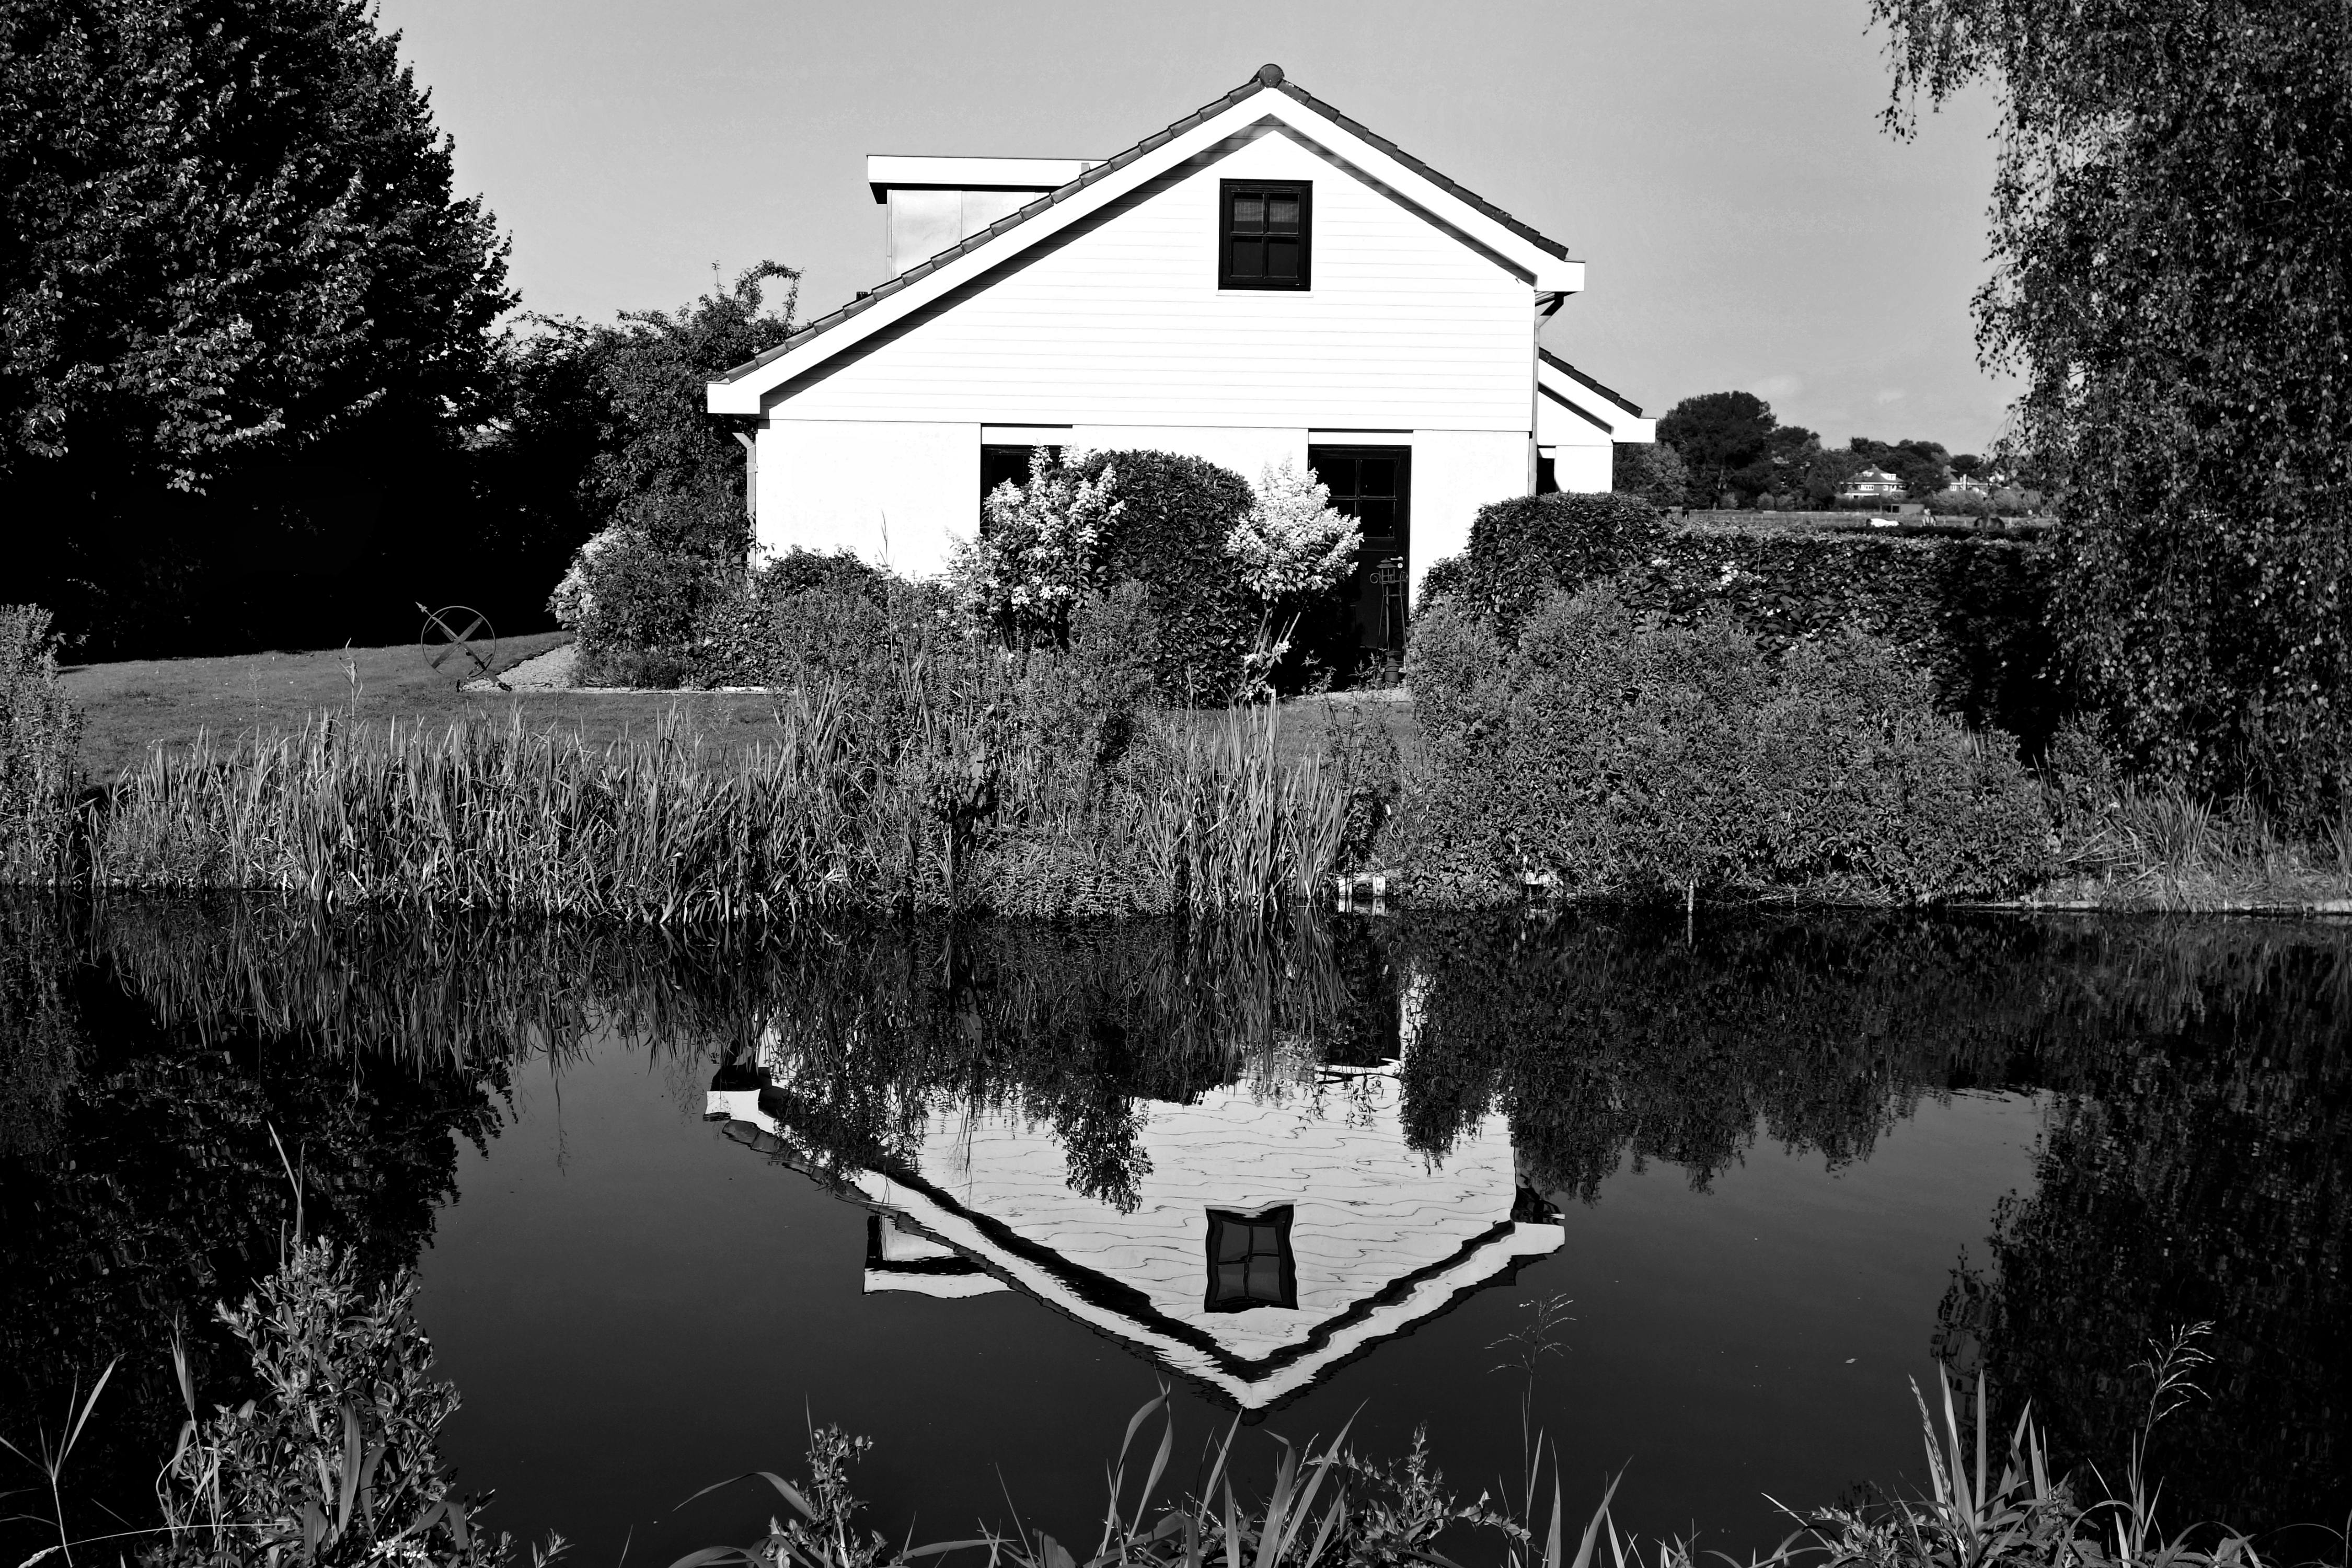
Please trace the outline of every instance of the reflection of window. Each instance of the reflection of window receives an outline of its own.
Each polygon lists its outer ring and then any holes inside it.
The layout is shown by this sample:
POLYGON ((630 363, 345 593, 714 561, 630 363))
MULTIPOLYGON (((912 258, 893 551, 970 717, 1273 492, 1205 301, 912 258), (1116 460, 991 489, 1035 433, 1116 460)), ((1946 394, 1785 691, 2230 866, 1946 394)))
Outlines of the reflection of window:
POLYGON ((1223 289, 1307 289, 1309 285, 1309 258, 1311 186, 1307 182, 1274 184, 1226 181, 1221 183, 1219 288, 1223 289))
POLYGON ((1206 1307, 1209 1311, 1237 1311, 1260 1307, 1297 1308, 1296 1273, 1289 1239, 1293 1210, 1286 1205, 1252 1215, 1210 1209, 1207 1247, 1208 1283, 1206 1307))

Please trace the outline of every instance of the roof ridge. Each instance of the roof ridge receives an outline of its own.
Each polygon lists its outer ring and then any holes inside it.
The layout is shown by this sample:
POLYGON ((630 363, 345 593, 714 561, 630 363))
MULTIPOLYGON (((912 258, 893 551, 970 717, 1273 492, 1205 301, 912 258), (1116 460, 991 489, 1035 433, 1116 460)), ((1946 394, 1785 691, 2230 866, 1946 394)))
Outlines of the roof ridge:
MULTIPOLYGON (((1238 87, 1083 172, 1080 175, 871 289, 859 291, 852 300, 789 331, 782 342, 712 379, 722 384, 738 381, 825 331, 842 324, 947 265, 1133 163, 1140 157, 1259 92, 1277 89, 1375 147, 1548 254, 1567 260, 1567 247, 1552 240, 1287 79, 1280 65, 1268 63, 1238 87)), ((1622 404, 1617 395, 1587 382, 1622 404)))

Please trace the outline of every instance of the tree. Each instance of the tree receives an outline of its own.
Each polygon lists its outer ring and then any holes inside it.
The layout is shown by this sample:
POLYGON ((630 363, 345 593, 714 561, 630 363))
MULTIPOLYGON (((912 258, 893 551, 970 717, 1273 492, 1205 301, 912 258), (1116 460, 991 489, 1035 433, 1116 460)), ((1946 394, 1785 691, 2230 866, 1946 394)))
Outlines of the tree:
POLYGON ((1686 493, 1693 500, 1710 505, 1727 492, 1740 505, 1752 504, 1760 494, 1801 491, 1804 487, 1804 475, 1820 445, 1816 433, 1801 426, 1780 425, 1768 404, 1751 394, 1738 391, 1703 395, 1685 399, 1658 422, 1658 441, 1675 454, 1687 472, 1686 493))
POLYGON ((2217 792, 2245 788, 2305 829, 2344 808, 2352 765, 2352 12, 2338 0, 1873 0, 1874 16, 1891 29, 1895 79, 1889 126, 1906 133, 1921 96, 1936 105, 1979 79, 1995 86, 2001 114, 1990 217, 1994 274, 1974 301, 1984 358, 2024 374, 2018 434, 2062 485, 2062 636, 2080 686, 2137 770, 2217 792))
POLYGON ((255 588, 253 573, 375 579, 388 553, 405 566, 412 511, 463 499, 463 433, 483 417, 497 381, 491 327, 513 300, 505 288, 505 246, 478 201, 451 195, 451 144, 435 130, 426 99, 362 0, 14 0, 0 10, 0 480, 17 516, 37 519, 30 577, 89 646, 150 646, 206 616, 255 636, 268 603, 299 605, 306 595, 255 588))
POLYGON ((677 654, 702 611, 742 577, 752 542, 745 499, 746 462, 733 432, 704 411, 704 384, 709 377, 781 344, 793 331, 798 273, 765 259, 678 310, 623 312, 615 325, 589 327, 576 321, 544 322, 543 344, 527 353, 544 355, 536 384, 553 394, 530 422, 501 435, 553 460, 541 468, 523 456, 515 466, 523 480, 573 496, 586 531, 560 582, 539 587, 560 621, 578 631, 583 658, 605 679, 627 684, 667 684, 678 672, 677 654), (780 306, 769 306, 766 286, 772 279, 787 285, 780 306))
POLYGON ((1948 453, 1940 443, 1914 439, 1890 443, 1856 436, 1850 440, 1849 450, 1868 464, 1890 472, 1903 482, 1906 497, 1921 500, 1947 487, 1948 480, 1948 453))
POLYGON ((1697 395, 1682 400, 1657 423, 1657 439, 1675 451, 1687 470, 1689 495, 1708 505, 1732 485, 1733 477, 1769 461, 1771 437, 1777 421, 1768 404, 1748 392, 1728 391, 1697 395))

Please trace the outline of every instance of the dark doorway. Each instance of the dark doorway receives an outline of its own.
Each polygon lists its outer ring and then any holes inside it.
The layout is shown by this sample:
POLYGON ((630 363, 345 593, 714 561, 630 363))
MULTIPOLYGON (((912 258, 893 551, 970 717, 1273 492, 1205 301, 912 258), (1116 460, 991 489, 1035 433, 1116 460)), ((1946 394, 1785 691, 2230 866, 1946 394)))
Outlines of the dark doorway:
POLYGON ((1351 685, 1392 666, 1402 655, 1407 616, 1407 571, 1409 556, 1410 447, 1310 447, 1307 464, 1328 490, 1330 507, 1357 518, 1360 533, 1356 568, 1328 602, 1302 616, 1297 635, 1304 659, 1330 672, 1335 685, 1351 685))
MULTIPOLYGON (((984 444, 981 448, 981 494, 983 499, 1000 485, 1008 482, 1025 487, 1033 476, 1035 455, 1041 448, 1027 445, 1004 445, 984 444)), ((1042 449, 1058 456, 1062 447, 1049 447, 1042 449)))

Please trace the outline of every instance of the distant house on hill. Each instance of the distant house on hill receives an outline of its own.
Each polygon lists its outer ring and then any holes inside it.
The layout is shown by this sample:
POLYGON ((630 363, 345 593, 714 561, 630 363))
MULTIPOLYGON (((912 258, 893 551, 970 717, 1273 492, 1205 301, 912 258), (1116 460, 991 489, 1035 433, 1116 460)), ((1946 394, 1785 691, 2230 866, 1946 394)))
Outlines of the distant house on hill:
POLYGON ((1609 490, 1615 442, 1652 442, 1655 426, 1637 405, 1536 343, 1538 327, 1584 285, 1584 267, 1557 243, 1305 91, 1271 64, 1230 93, 1104 160, 871 156, 866 172, 875 200, 887 209, 890 278, 708 385, 709 411, 750 423, 755 534, 769 548, 846 549, 918 574, 943 566, 952 541, 975 532, 986 488, 1024 475, 1037 447, 1153 448, 1205 457, 1251 479, 1284 458, 1323 476, 1337 505, 1365 519, 1364 580, 1419 582, 1430 561, 1460 552, 1480 505, 1540 489, 1609 490))
POLYGON ((1874 466, 1861 470, 1850 478, 1838 492, 1839 500, 1899 500, 1904 492, 1903 483, 1896 476, 1874 466))

